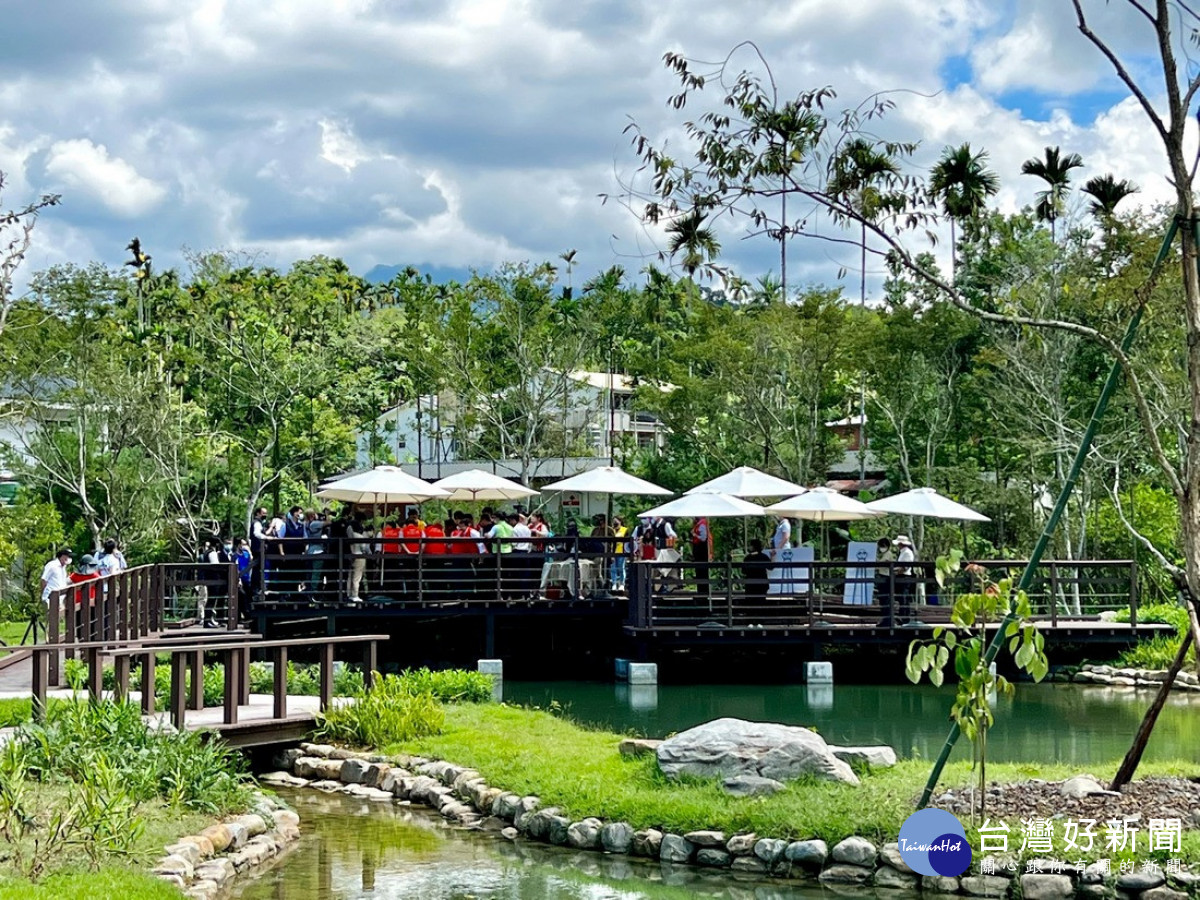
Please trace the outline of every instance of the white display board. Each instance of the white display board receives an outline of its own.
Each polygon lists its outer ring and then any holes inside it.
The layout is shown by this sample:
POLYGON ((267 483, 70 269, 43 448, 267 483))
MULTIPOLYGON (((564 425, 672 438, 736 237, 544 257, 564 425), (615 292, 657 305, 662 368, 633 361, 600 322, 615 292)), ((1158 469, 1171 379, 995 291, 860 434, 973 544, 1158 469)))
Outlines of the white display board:
POLYGON ((773 552, 772 565, 769 571, 770 583, 768 593, 776 595, 808 594, 811 589, 811 569, 804 563, 812 563, 815 551, 810 547, 784 547, 773 552))
POLYGON ((874 598, 874 580, 875 568, 871 566, 858 567, 854 564, 873 563, 877 560, 877 544, 873 542, 853 542, 848 543, 846 578, 843 601, 847 605, 870 605, 874 598))

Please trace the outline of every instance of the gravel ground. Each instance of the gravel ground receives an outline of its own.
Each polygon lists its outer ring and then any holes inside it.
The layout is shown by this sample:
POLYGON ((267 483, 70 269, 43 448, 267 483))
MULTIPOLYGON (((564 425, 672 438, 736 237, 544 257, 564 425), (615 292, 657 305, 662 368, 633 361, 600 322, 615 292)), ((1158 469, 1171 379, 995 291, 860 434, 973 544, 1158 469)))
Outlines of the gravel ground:
MULTIPOLYGON (((1159 777, 1136 780, 1118 795, 1091 795, 1078 799, 1065 797, 1061 791, 1063 782, 1030 781, 989 786, 986 796, 986 812, 989 817, 1013 820, 1034 816, 1069 820, 1095 819, 1099 824, 1111 819, 1137 818, 1143 831, 1151 818, 1161 819, 1180 818, 1184 829, 1200 827, 1200 783, 1182 777, 1159 777)), ((936 797, 933 805, 964 818, 970 815, 972 789, 945 792, 936 797)), ((1096 779, 1105 785, 1107 779, 1096 779)))

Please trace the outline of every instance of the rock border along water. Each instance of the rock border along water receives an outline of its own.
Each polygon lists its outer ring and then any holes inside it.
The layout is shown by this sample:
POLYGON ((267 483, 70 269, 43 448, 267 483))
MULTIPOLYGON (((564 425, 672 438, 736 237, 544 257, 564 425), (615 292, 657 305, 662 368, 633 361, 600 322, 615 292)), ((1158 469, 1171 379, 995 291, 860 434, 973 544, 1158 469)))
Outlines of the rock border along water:
POLYGON ((152 874, 172 884, 193 900, 211 900, 224 892, 235 878, 277 857, 300 838, 299 815, 276 800, 257 793, 251 812, 213 824, 195 835, 186 836, 165 847, 165 856, 157 861, 151 869, 152 874))
POLYGON ((781 878, 809 878, 828 886, 894 888, 983 897, 1018 897, 1024 900, 1066 900, 1070 898, 1138 900, 1186 900, 1200 888, 1200 875, 1136 872, 1110 877, 1094 865, 1083 867, 1050 860, 1036 860, 1036 872, 1018 874, 1012 860, 990 857, 976 861, 962 877, 920 876, 905 864, 894 842, 880 848, 864 837, 849 836, 831 848, 820 839, 795 841, 702 829, 678 835, 652 828, 636 830, 626 822, 606 822, 597 816, 574 820, 553 807, 543 807, 536 796, 521 796, 489 785, 477 771, 445 761, 413 757, 387 757, 323 744, 303 743, 280 753, 274 761, 279 770, 259 777, 263 783, 346 793, 374 801, 426 805, 454 824, 469 828, 498 828, 506 840, 525 839, 578 849, 781 878))
MULTIPOLYGON (((1067 678, 1062 679, 1077 683, 1114 687, 1159 688, 1166 679, 1166 670, 1137 669, 1095 664, 1085 664, 1067 678)), ((1179 672, 1172 686, 1172 691, 1200 693, 1200 680, 1194 672, 1179 672)))

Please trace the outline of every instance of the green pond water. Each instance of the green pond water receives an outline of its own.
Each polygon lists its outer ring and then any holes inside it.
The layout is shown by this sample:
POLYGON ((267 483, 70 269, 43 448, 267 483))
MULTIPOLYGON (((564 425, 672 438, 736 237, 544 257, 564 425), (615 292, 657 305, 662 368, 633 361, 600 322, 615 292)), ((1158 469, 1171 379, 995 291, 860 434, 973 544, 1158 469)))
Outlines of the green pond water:
MULTIPOLYGON (((948 712, 953 699, 953 689, 911 685, 879 686, 849 685, 817 686, 756 685, 636 686, 580 682, 504 682, 503 694, 505 701, 547 708, 556 703, 580 722, 597 724, 618 732, 660 738, 714 718, 731 717, 815 727, 831 744, 888 744, 901 756, 934 759, 941 749, 949 727, 948 712)), ((1083 765, 1114 761, 1123 757, 1153 696, 1153 691, 1064 684, 1018 685, 1014 697, 997 699, 996 724, 988 736, 988 758, 995 762, 1054 761, 1083 765)), ((1144 758, 1200 760, 1200 694, 1174 693, 1162 713, 1144 758)), ((969 757, 969 743, 961 741, 956 753, 969 757)))
MULTIPOLYGON (((829 896, 814 886, 769 881, 560 848, 507 841, 494 832, 468 832, 446 825, 438 815, 422 810, 308 790, 279 791, 301 816, 303 836, 298 844, 263 875, 236 887, 232 896, 244 900, 346 900, 353 898, 436 900, 678 900, 700 896, 717 900, 816 900, 829 896)), ((917 900, 903 895, 898 900, 917 900)))

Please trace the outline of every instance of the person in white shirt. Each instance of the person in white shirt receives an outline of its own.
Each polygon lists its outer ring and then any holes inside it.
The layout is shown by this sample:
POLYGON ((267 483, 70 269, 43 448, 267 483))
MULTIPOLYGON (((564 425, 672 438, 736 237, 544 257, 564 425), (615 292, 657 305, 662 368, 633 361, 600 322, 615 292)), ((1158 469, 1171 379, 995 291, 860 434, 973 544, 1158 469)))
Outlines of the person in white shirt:
POLYGON ((899 615, 904 622, 909 621, 913 614, 913 601, 916 587, 915 568, 915 551, 912 543, 908 536, 902 534, 897 536, 893 542, 894 547, 898 549, 896 560, 896 579, 899 610, 899 615))
POLYGON ((532 551, 532 530, 522 517, 510 517, 509 521, 512 526, 512 536, 515 540, 512 546, 514 551, 527 553, 532 551))
POLYGON ((44 565, 41 577, 42 601, 48 605, 51 597, 55 592, 65 590, 70 584, 68 570, 73 556, 70 549, 61 548, 55 558, 44 565))

